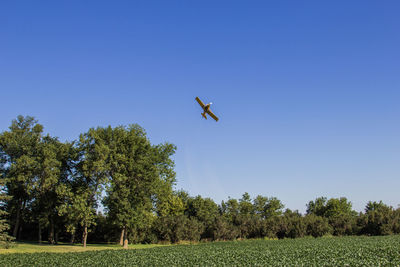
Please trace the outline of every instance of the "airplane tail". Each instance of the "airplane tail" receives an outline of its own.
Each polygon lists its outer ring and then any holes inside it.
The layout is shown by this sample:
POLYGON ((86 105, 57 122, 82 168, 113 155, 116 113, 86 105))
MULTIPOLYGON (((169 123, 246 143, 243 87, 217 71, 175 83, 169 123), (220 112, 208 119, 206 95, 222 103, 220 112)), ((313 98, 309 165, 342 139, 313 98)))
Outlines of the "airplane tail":
POLYGON ((205 112, 201 114, 206 120, 207 118, 206 114, 205 116, 206 113, 205 112))

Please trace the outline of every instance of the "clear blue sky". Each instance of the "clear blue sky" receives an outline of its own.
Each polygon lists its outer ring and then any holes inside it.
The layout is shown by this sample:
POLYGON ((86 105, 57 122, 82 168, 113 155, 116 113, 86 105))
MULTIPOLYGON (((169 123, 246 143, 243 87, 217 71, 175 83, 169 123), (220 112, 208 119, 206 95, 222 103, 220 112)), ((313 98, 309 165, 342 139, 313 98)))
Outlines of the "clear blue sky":
POLYGON ((362 210, 368 200, 379 200, 396 207, 400 202, 400 1, 134 1, 98 1, 1 1, 0 6, 0 131, 7 130, 12 120, 19 114, 35 116, 45 127, 45 131, 64 140, 73 140, 91 127, 137 123, 145 128, 153 144, 168 141, 178 146, 175 157, 178 189, 182 188, 191 194, 214 198, 217 203, 230 197, 239 198, 244 192, 279 197, 288 208, 305 211, 305 204, 319 196, 349 198, 356 210, 362 210), (212 109, 220 118, 219 123, 202 119, 195 96, 213 104, 212 109))

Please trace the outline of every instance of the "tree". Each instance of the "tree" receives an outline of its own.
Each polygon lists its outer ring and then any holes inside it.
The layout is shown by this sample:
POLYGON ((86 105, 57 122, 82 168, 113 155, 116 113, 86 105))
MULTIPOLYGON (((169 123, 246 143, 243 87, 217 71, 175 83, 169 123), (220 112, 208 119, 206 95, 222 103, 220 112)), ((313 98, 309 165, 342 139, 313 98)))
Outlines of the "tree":
POLYGON ((325 216, 326 208, 327 197, 320 197, 315 200, 316 201, 311 201, 307 204, 307 208, 306 213, 309 214, 313 214, 319 216, 325 216))
MULTIPOLYGON (((165 196, 165 192, 171 192, 170 188, 175 181, 175 173, 173 170, 174 163, 170 158, 176 148, 172 145, 167 143, 155 146, 152 146, 147 138, 144 129, 137 125, 131 125, 128 127, 122 127, 102 129, 97 130, 107 132, 109 151, 109 156, 107 160, 108 172, 110 178, 107 190, 108 195, 103 202, 108 212, 118 227, 122 228, 121 237, 123 236, 124 249, 128 247, 128 230, 133 231, 140 229, 149 225, 154 217, 153 212, 158 200, 160 200, 160 196, 165 196)), ((178 200, 173 197, 173 200, 178 200)))
POLYGON ((53 138, 48 135, 43 137, 38 147, 38 172, 36 177, 33 182, 33 196, 34 200, 32 204, 35 217, 38 223, 38 238, 39 244, 42 240, 42 229, 45 225, 49 227, 49 231, 48 239, 49 243, 53 244, 56 242, 55 233, 55 228, 56 220, 58 219, 57 208, 59 201, 56 191, 57 186, 59 185, 62 168, 62 158, 60 158, 64 144, 60 143, 57 138, 53 138))
POLYGON ((214 222, 214 223, 212 227, 213 240, 231 240, 235 239, 240 235, 240 231, 238 227, 229 222, 227 218, 223 216, 218 216, 214 222))
POLYGON ((348 215, 354 215, 354 211, 352 209, 352 203, 345 198, 346 197, 343 197, 339 198, 332 198, 328 200, 326 204, 324 216, 329 218, 337 216, 348 215))
POLYGON ((284 206, 280 200, 275 197, 267 198, 269 197, 264 197, 260 195, 259 195, 254 199, 253 203, 254 209, 256 214, 257 214, 263 219, 267 219, 272 217, 281 215, 283 211, 284 206))
POLYGON ((252 213, 253 215, 253 206, 251 202, 251 198, 249 194, 246 191, 242 196, 242 197, 239 201, 239 210, 241 215, 245 215, 250 216, 252 213))
POLYGON ((391 234, 396 231, 396 214, 393 208, 383 203, 382 201, 378 202, 373 202, 369 201, 366 206, 365 211, 365 218, 366 220, 362 230, 363 233, 374 235, 386 235, 391 234))
POLYGON ((351 202, 347 200, 348 199, 344 197, 338 198, 332 198, 328 200, 324 197, 319 197, 314 201, 310 201, 307 206, 307 214, 314 214, 318 216, 322 216, 328 218, 335 217, 333 216, 343 215, 354 214, 354 211, 352 210, 352 206, 351 202))
POLYGON ((77 211, 76 213, 80 223, 83 228, 83 234, 82 238, 84 248, 86 246, 89 227, 95 223, 96 213, 96 209, 98 205, 98 198, 100 197, 108 178, 107 159, 109 155, 109 148, 106 144, 107 132, 102 128, 95 129, 91 128, 87 133, 81 134, 77 146, 79 157, 72 187, 77 194, 72 195, 70 199, 71 208, 77 211))
POLYGON ((157 198, 156 207, 157 215, 161 217, 166 216, 168 216, 173 215, 171 216, 183 215, 186 209, 187 210, 188 209, 188 205, 187 200, 182 199, 180 194, 178 193, 180 192, 174 192, 171 187, 171 189, 169 190, 162 190, 157 198))
POLYGON ((203 224, 199 222, 196 218, 189 218, 184 215, 178 215, 174 216, 165 216, 157 218, 156 222, 154 226, 154 230, 158 237, 158 239, 174 243, 184 240, 193 241, 199 241, 201 237, 201 233, 205 230, 203 224))
POLYGON ((329 220, 329 224, 332 226, 334 235, 353 234, 353 229, 356 223, 355 216, 356 218, 356 212, 352 210, 352 206, 351 202, 344 197, 338 198, 332 198, 328 200, 324 197, 320 197, 313 202, 311 200, 307 206, 307 214, 312 214, 326 218, 329 220))
POLYGON ((309 214, 304 217, 305 222, 307 226, 307 234, 312 236, 315 237, 320 237, 324 236, 324 235, 332 232, 332 228, 329 224, 328 220, 324 217, 318 216, 314 214, 309 214))
POLYGON ((7 204, 7 208, 10 213, 13 220, 14 227, 12 236, 17 237, 21 226, 21 221, 27 206, 32 199, 34 194, 34 182, 39 172, 39 158, 38 151, 42 136, 43 126, 37 123, 37 120, 29 116, 25 117, 20 115, 12 123, 8 131, 1 133, 0 138, 0 148, 3 165, 2 172, 3 176, 6 180, 6 187, 8 195, 12 197, 7 204))
POLYGON ((203 224, 205 230, 202 234, 202 238, 212 238, 213 236, 212 232, 212 228, 216 219, 219 215, 218 205, 210 198, 203 198, 200 196, 195 197, 189 200, 188 211, 189 218, 195 218, 203 224))
POLYGON ((279 226, 280 226, 277 234, 279 238, 285 238, 283 237, 292 238, 303 237, 306 235, 307 231, 307 226, 302 216, 297 210, 295 211, 291 211, 290 209, 286 209, 286 210, 283 214, 283 216, 279 217, 279 226))
MULTIPOLYGON (((13 239, 12 237, 8 235, 9 225, 5 217, 9 214, 4 210, 5 206, 5 202, 10 199, 10 195, 9 197, 4 190, 5 184, 5 179, 4 179, 1 171, 0 176, 0 247, 5 247, 7 248, 9 244, 13 239)), ((4 168, 3 167, 3 162, 1 162, 1 156, 0 159, 0 169, 4 168)))
POLYGON ((240 210, 239 209, 239 202, 235 199, 229 198, 226 202, 222 201, 221 203, 221 207, 220 207, 222 215, 227 218, 228 222, 234 225, 238 225, 238 219, 240 210))

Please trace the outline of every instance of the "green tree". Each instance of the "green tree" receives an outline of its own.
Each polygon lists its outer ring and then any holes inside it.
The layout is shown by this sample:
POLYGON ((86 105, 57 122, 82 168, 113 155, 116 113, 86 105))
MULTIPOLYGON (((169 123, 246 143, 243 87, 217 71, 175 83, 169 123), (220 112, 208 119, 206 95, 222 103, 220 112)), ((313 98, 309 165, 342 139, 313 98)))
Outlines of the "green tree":
POLYGON ((362 230, 365 233, 373 235, 386 235, 391 234, 396 231, 396 213, 393 208, 383 203, 382 201, 378 202, 373 202, 369 201, 366 206, 365 211, 365 217, 366 221, 362 230))
POLYGON ((246 192, 242 195, 242 197, 239 201, 239 208, 240 214, 246 216, 250 216, 254 211, 250 195, 246 192))
POLYGON ((34 182, 39 173, 40 165, 38 152, 42 136, 43 126, 39 124, 33 117, 18 116, 16 120, 13 120, 9 130, 0 134, 0 147, 3 164, 2 172, 3 176, 6 180, 6 189, 8 194, 12 197, 7 203, 7 208, 10 213, 13 223, 13 236, 17 238, 20 228, 22 219, 29 203, 34 196, 34 182))
POLYGON ((307 206, 307 214, 314 214, 318 216, 322 216, 328 218, 335 217, 333 216, 343 215, 354 214, 354 211, 352 210, 352 206, 351 202, 347 200, 348 199, 344 197, 338 198, 332 198, 328 200, 324 197, 319 197, 314 201, 310 201, 307 206))
POLYGON ((33 182, 33 194, 34 200, 32 204, 32 209, 38 223, 38 238, 39 244, 42 240, 42 228, 48 225, 49 235, 48 237, 49 243, 53 244, 56 242, 55 237, 55 222, 58 218, 57 210, 58 202, 58 197, 56 193, 56 188, 60 181, 61 166, 62 164, 59 155, 59 151, 63 145, 55 138, 46 135, 41 141, 38 147, 38 173, 33 182))
POLYGON ((96 214, 96 210, 98 206, 98 201, 108 179, 107 159, 109 155, 109 148, 107 145, 107 132, 102 128, 95 129, 91 128, 87 133, 81 134, 77 146, 79 154, 79 159, 76 165, 76 172, 74 176, 73 191, 71 191, 79 195, 73 194, 70 198, 71 208, 76 211, 76 214, 80 224, 83 228, 83 234, 82 236, 83 246, 86 247, 88 233, 89 229, 95 222, 96 214))
MULTIPOLYGON (((75 242, 76 234, 77 229, 79 225, 82 227, 88 227, 95 224, 96 217, 94 204, 88 206, 88 199, 90 199, 90 192, 86 188, 82 186, 70 185, 62 185, 57 188, 57 194, 63 197, 64 201, 57 209, 59 216, 66 216, 65 224, 66 230, 71 236, 70 242, 71 244, 75 242)), ((83 238, 87 238, 88 228, 85 228, 83 234, 84 234, 83 238)), ((83 245, 86 246, 86 240, 83 239, 83 245)))
POLYGON ((184 215, 177 215, 175 216, 165 216, 157 218, 156 222, 154 226, 154 230, 158 237, 158 239, 174 243, 184 240, 193 241, 200 241, 201 234, 204 230, 204 226, 194 217, 190 218, 184 215))
POLYGON ((340 198, 332 198, 327 201, 326 205, 326 209, 324 215, 326 217, 330 218, 335 216, 346 215, 351 215, 355 213, 352 209, 352 203, 345 198, 346 197, 342 197, 340 198))
MULTIPOLYGON (((5 203, 10 199, 10 195, 9 197, 4 190, 5 188, 5 180, 3 177, 3 172, 1 172, 0 175, 0 247, 5 247, 7 248, 10 243, 13 239, 12 237, 8 235, 9 225, 7 221, 6 217, 8 214, 5 210, 5 203)), ((0 169, 3 169, 3 162, 1 161, 2 157, 0 155, 0 169)))
POLYGON ((267 219, 276 216, 280 216, 283 212, 283 210, 284 206, 280 200, 275 197, 267 198, 269 197, 264 197, 260 195, 259 195, 253 200, 253 204, 255 212, 258 215, 263 219, 267 219))
POLYGON ((220 207, 222 215, 227 218, 228 222, 234 225, 238 225, 239 224, 238 219, 240 211, 239 204, 238 200, 236 199, 229 198, 226 202, 222 201, 221 203, 221 207, 220 207))
MULTIPOLYGON (((160 200, 160 195, 164 197, 166 192, 171 192, 171 187, 175 181, 175 173, 173 170, 174 163, 170 158, 176 148, 172 145, 167 143, 155 146, 152 146, 146 135, 145 131, 139 125, 130 125, 128 128, 122 127, 102 129, 97 130, 107 132, 109 151, 109 156, 107 160, 110 180, 107 190, 108 195, 103 202, 109 214, 113 219, 114 223, 122 230, 121 235, 124 241, 124 248, 128 247, 128 230, 133 231, 147 227, 154 218, 153 212, 156 211, 157 200, 160 200)), ((179 200, 170 195, 173 201, 179 202, 179 200)))
POLYGON ((197 196, 197 197, 190 199, 188 209, 189 218, 195 218, 203 224, 205 230, 202 234, 202 238, 212 238, 213 236, 212 229, 214 225, 215 220, 219 215, 219 211, 218 206, 212 199, 208 198, 202 198, 201 196, 197 196))
POLYGON ((296 210, 297 211, 291 211, 290 209, 286 209, 286 210, 283 214, 283 216, 279 217, 279 229, 277 234, 279 238, 291 238, 304 237, 307 233, 307 225, 304 219, 300 213, 296 210))
POLYGON ((218 216, 215 221, 212 227, 212 231, 213 237, 212 235, 213 240, 231 240, 235 239, 240 236, 240 231, 238 227, 229 222, 227 218, 223 216, 218 216))
POLYGON ((313 214, 319 216, 325 216, 326 210, 327 197, 320 197, 315 200, 316 201, 311 201, 307 204, 307 208, 306 213, 309 214, 313 214))
POLYGON ((328 219, 324 217, 318 216, 314 214, 309 214, 304 217, 305 222, 307 226, 307 235, 310 235, 314 237, 321 237, 332 232, 332 228, 329 224, 328 219))
POLYGON ((312 214, 326 218, 329 220, 329 224, 332 226, 334 235, 353 234, 353 229, 356 223, 356 212, 352 210, 352 206, 351 202, 344 197, 338 198, 332 198, 328 200, 324 197, 320 197, 314 201, 310 201, 307 207, 307 214, 312 214))
POLYGON ((171 189, 172 190, 162 190, 160 195, 158 196, 157 201, 157 212, 158 216, 168 216, 173 215, 171 216, 183 215, 185 211, 187 208, 187 202, 185 202, 185 200, 180 197, 179 193, 175 192, 171 189))

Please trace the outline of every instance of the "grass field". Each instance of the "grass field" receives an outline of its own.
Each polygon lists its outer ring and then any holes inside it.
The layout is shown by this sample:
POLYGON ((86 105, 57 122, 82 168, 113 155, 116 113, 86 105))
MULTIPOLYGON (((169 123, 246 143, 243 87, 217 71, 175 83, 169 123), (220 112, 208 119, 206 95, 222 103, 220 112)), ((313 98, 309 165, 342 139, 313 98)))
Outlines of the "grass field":
POLYGON ((195 245, 182 245, 158 247, 146 249, 114 250, 91 251, 78 253, 14 253, 0 255, 0 266, 114 266, 118 265, 127 266, 400 266, 400 236, 371 237, 352 237, 330 238, 311 238, 276 240, 254 240, 225 242, 203 243, 195 245))
MULTIPOLYGON (((87 248, 83 248, 82 244, 73 244, 75 245, 65 244, 51 245, 44 243, 43 244, 18 242, 16 245, 11 248, 7 249, 0 249, 0 254, 21 253, 29 253, 48 252, 55 253, 76 252, 80 252, 102 250, 109 250, 122 249, 121 245, 111 244, 87 244, 87 248)), ((138 249, 158 247, 163 245, 151 244, 135 244, 133 245, 129 245, 129 249, 138 249)))

